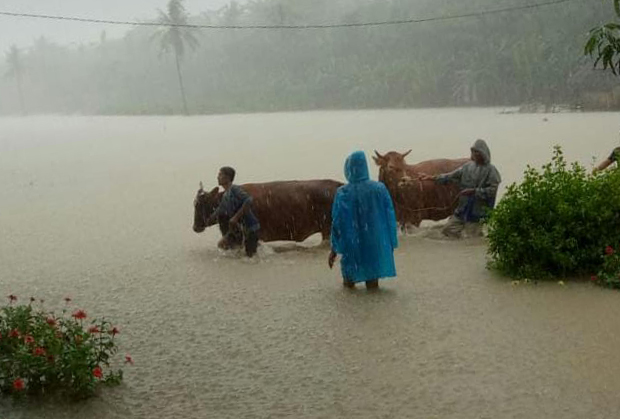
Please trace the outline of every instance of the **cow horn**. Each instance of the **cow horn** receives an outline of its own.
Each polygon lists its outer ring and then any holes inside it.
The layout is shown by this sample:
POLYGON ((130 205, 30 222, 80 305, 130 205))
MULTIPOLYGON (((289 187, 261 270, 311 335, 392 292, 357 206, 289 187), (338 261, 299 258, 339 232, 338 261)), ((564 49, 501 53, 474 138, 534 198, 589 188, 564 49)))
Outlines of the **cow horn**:
POLYGON ((412 149, 409 150, 401 156, 405 157, 408 156, 412 151, 412 149))
POLYGON ((204 188, 203 183, 201 180, 199 183, 199 192, 204 192, 204 188))
POLYGON ((376 150, 374 150, 375 153, 378 158, 382 159, 385 157, 383 156, 376 150))

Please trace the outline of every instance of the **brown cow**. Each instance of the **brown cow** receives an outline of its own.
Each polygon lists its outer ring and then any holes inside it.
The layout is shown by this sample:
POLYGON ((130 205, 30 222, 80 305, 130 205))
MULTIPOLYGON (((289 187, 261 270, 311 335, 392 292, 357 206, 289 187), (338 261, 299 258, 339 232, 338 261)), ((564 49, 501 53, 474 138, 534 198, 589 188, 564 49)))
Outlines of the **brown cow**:
POLYGON ((420 174, 436 175, 453 171, 471 160, 467 158, 459 159, 439 159, 424 161, 411 166, 406 163, 405 158, 412 150, 403 154, 393 151, 382 155, 375 151, 374 161, 380 167, 379 176, 379 181, 384 183, 388 189, 394 201, 396 216, 399 223, 403 228, 408 224, 419 226, 422 220, 428 219, 437 221, 449 217, 455 209, 459 192, 458 186, 453 184, 439 185, 431 181, 422 181, 418 179, 420 174))
MULTIPOLYGON (((240 186, 253 198, 252 210, 260 222, 259 239, 265 242, 276 241, 289 241, 302 242, 315 233, 321 233, 324 241, 329 239, 331 228, 331 210, 336 191, 343 183, 331 180, 311 180, 307 181, 281 181, 266 183, 245 184, 240 186)), ((207 226, 207 222, 219 205, 223 194, 217 187, 210 192, 206 192, 200 187, 195 202, 194 224, 193 230, 200 233, 215 222, 207 226)))

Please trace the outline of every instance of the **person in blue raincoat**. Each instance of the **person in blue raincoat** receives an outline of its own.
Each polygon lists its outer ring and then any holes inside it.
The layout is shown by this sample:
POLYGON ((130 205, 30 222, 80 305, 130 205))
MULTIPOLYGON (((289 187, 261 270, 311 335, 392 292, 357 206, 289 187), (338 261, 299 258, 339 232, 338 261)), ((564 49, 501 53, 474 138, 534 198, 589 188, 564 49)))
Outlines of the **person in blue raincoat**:
POLYGON ((357 282, 365 282, 368 289, 378 288, 378 279, 396 277, 396 271, 393 253, 398 244, 397 233, 397 224, 391 196, 386 188, 382 183, 370 180, 367 162, 364 152, 358 151, 348 157, 345 164, 345 175, 348 183, 337 190, 332 209, 331 251, 328 262, 331 269, 338 255, 341 255, 341 268, 344 287, 353 288, 357 282))

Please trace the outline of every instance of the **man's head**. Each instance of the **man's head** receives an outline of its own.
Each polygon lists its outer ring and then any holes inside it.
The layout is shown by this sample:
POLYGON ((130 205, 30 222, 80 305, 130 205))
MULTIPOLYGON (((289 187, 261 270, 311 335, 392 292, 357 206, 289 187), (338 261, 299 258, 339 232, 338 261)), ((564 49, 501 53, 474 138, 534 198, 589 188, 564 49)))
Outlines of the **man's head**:
POLYGON ((225 187, 233 183, 235 178, 236 172, 232 167, 230 167, 226 166, 221 168, 218 174, 218 185, 225 187))
POLYGON ((479 165, 483 165, 485 161, 485 160, 481 152, 473 148, 471 148, 471 160, 475 162, 475 163, 479 165))

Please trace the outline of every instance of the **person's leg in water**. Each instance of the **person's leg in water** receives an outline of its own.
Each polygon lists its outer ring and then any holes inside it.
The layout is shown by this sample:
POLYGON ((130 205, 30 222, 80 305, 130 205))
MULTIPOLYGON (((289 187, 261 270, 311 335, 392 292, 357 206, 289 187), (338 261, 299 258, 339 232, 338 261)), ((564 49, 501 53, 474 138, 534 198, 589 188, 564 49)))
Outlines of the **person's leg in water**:
POLYGON ((346 288, 350 289, 354 289, 355 287, 355 283, 346 278, 343 278, 343 286, 346 288))
POLYGON ((461 220, 455 216, 451 216, 447 224, 442 230, 442 234, 447 237, 452 238, 460 238, 462 232, 465 227, 465 222, 461 220))
POLYGON ((255 255, 257 251, 258 241, 258 235, 256 231, 246 231, 244 242, 245 250, 247 257, 251 258, 255 255))
POLYGON ((377 290, 379 287, 379 281, 377 280, 371 280, 365 282, 367 290, 377 290))

